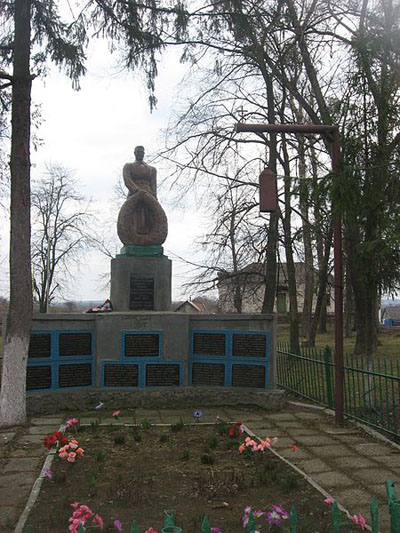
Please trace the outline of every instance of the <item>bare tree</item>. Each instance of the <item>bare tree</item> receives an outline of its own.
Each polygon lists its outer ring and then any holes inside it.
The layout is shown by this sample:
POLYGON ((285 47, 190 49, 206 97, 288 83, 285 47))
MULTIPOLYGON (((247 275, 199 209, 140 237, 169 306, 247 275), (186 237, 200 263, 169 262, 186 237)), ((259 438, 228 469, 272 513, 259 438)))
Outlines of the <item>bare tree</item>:
POLYGON ((35 185, 32 190, 32 269, 34 294, 39 302, 39 309, 41 313, 47 313, 50 302, 54 299, 56 294, 61 294, 69 277, 71 263, 76 263, 93 242, 88 224, 92 216, 89 210, 89 202, 76 192, 76 182, 71 171, 59 165, 53 165, 48 167, 46 176, 35 185))

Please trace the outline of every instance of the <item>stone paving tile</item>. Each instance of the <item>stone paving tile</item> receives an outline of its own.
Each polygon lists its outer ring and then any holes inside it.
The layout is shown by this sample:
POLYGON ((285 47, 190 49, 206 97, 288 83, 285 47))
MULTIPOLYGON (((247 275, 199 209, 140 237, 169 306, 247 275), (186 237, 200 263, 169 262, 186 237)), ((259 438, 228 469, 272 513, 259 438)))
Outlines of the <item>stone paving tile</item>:
POLYGON ((310 412, 309 410, 307 411, 303 411, 297 412, 295 413, 295 417, 301 420, 305 420, 307 421, 311 420, 316 422, 318 419, 320 415, 318 412, 310 412))
POLYGON ((339 434, 335 434, 331 436, 334 436, 335 440, 343 443, 346 444, 346 443, 354 445, 355 444, 362 444, 365 442, 365 438, 359 435, 349 434, 345 435, 339 434))
POLYGON ((352 479, 343 473, 334 471, 318 473, 313 474, 312 478, 320 485, 324 488, 329 490, 334 487, 340 487, 344 486, 349 487, 353 485, 354 483, 352 479))
POLYGON ((318 426, 321 430, 331 434, 338 434, 336 435, 345 434, 352 434, 359 433, 359 430, 355 428, 347 427, 343 427, 339 426, 335 427, 333 418, 332 420, 332 424, 328 425, 329 424, 319 424, 318 426))
MULTIPOLYGON (((364 488, 359 485, 354 485, 348 488, 344 488, 340 489, 340 491, 336 489, 336 494, 340 502, 350 513, 354 514, 358 514, 360 506, 369 506, 372 498, 371 493, 364 488)), ((368 514, 369 517, 369 511, 368 514)))
POLYGON ((277 450, 278 453, 283 457, 287 459, 294 464, 298 465, 298 461, 303 460, 308 460, 313 459, 313 457, 309 451, 300 449, 294 451, 289 447, 290 448, 286 448, 277 450))
POLYGON ((60 425, 64 420, 65 419, 61 416, 57 417, 51 416, 42 416, 44 417, 37 418, 33 418, 29 419, 29 423, 33 425, 44 425, 42 426, 51 425, 60 425))
POLYGON ((336 445, 335 440, 327 436, 322 435, 318 434, 320 435, 308 436, 297 436, 296 438, 299 443, 303 445, 319 446, 320 445, 336 445))
POLYGON ((22 486, 31 486, 37 477, 36 473, 32 472, 22 472, 20 473, 12 473, 2 474, 0 480, 0 488, 4 489, 22 486))
POLYGON ((374 457, 372 458, 379 463, 381 463, 385 466, 394 470, 399 470, 400 468, 400 455, 395 453, 392 453, 394 454, 372 456, 374 457))
POLYGON ((304 423, 298 420, 294 421, 290 421, 282 420, 284 421, 274 420, 272 421, 268 420, 268 422, 271 422, 278 427, 282 428, 283 429, 300 429, 304 432, 304 423))
POLYGON ((293 428, 289 427, 285 429, 289 435, 295 437, 300 436, 304 436, 321 435, 321 432, 316 429, 310 429, 305 427, 299 428, 293 428))
POLYGON ((0 509, 4 506, 15 505, 21 503, 25 503, 30 493, 33 482, 31 484, 21 485, 7 486, 9 487, 0 486, 0 500, 1 502, 0 509))
POLYGON ((19 446, 19 447, 11 452, 10 455, 11 458, 26 457, 44 457, 48 450, 43 446, 39 447, 40 446, 24 446, 26 447, 19 446))
POLYGON ((281 421, 296 421, 296 417, 294 414, 282 412, 280 413, 276 413, 268 414, 267 417, 268 420, 281 421))
POLYGON ((330 471, 332 467, 322 460, 318 458, 314 459, 298 461, 297 466, 307 474, 311 474, 330 471))
POLYGON ((259 425, 259 423, 249 423, 251 424, 246 424, 248 428, 260 438, 264 438, 267 436, 271 438, 274 437, 278 437, 279 439, 283 437, 287 437, 287 432, 281 429, 274 428, 262 425, 259 425))
MULTIPOLYGON (((350 449, 343 445, 337 445, 317 446, 314 451, 315 455, 328 458, 331 457, 335 458, 337 457, 352 456, 356 456, 356 451, 350 449)), ((309 450, 313 451, 313 446, 308 446, 309 450)))
POLYGON ((390 471, 379 468, 367 468, 365 469, 355 469, 351 471, 351 475, 355 478, 365 482, 369 484, 370 483, 382 483, 384 486, 384 482, 392 477, 392 473, 390 471))
POLYGON ((0 445, 7 444, 14 438, 15 434, 15 432, 3 431, 5 432, 0 432, 0 445))
POLYGON ((39 457, 22 457, 20 458, 12 458, 8 460, 3 472, 7 473, 10 472, 25 472, 29 471, 38 472, 39 468, 44 460, 39 457))
MULTIPOLYGON (((239 409, 229 406, 230 407, 225 407, 225 411, 227 414, 230 421, 240 420, 248 423, 252 421, 263 421, 269 419, 269 415, 263 412, 255 410, 255 411, 239 409)), ((217 415, 221 416, 218 407, 213 412, 217 415)))
POLYGON ((27 445, 34 446, 38 445, 42 446, 43 440, 43 439, 46 435, 41 434, 37 435, 23 435, 20 440, 19 442, 21 446, 27 445))
POLYGON ((353 456, 349 457, 335 457, 334 461, 337 466, 345 471, 352 468, 356 465, 359 468, 366 468, 375 467, 378 465, 371 459, 366 457, 360 456, 356 457, 353 456))
POLYGON ((384 484, 382 483, 378 483, 380 484, 368 484, 368 489, 377 497, 382 500, 383 498, 386 502, 387 501, 386 488, 384 484))
POLYGON ((60 424, 56 425, 52 425, 40 426, 38 425, 29 427, 27 433, 29 435, 41 435, 43 439, 46 435, 47 435, 59 430, 60 424))
POLYGON ((385 446, 382 442, 381 444, 377 443, 364 443, 362 444, 357 444, 351 447, 358 453, 368 456, 382 456, 385 451, 390 451, 390 448, 385 446))

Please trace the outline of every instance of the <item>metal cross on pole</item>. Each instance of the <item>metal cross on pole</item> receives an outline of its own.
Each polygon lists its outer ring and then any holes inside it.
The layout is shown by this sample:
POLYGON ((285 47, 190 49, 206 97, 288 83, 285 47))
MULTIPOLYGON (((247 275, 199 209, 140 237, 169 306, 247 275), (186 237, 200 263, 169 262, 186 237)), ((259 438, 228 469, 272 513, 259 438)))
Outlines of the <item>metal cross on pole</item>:
MULTIPOLYGON (((334 246, 334 284, 335 306, 335 348, 334 352, 335 370, 335 419, 337 423, 343 423, 344 417, 344 397, 343 342, 343 283, 342 260, 342 241, 341 218, 340 212, 336 211, 335 216, 333 236, 334 246)), ((327 136, 331 144, 331 152, 332 170, 333 174, 338 174, 339 170, 339 157, 340 155, 338 126, 334 125, 294 124, 248 124, 240 122, 236 124, 236 132, 269 133, 316 133, 327 136)))

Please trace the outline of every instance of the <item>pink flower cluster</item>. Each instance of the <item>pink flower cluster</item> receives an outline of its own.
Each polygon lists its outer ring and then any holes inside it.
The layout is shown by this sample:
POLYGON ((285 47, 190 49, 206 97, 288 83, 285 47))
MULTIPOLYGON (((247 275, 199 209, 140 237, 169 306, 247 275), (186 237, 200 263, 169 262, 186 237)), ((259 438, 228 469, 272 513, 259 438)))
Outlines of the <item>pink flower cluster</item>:
POLYGON ((354 524, 358 524, 359 525, 361 530, 364 530, 366 525, 366 520, 364 516, 360 514, 356 515, 353 515, 350 519, 354 524))
POLYGON ((75 509, 72 515, 69 519, 70 524, 68 527, 69 533, 78 533, 79 526, 82 525, 84 531, 86 530, 85 525, 93 525, 97 526, 102 530, 104 526, 103 519, 97 514, 94 515, 89 507, 78 502, 75 502, 70 505, 75 509))
POLYGON ((259 443, 249 437, 246 437, 245 442, 239 445, 238 450, 241 454, 246 451, 257 452, 264 452, 277 442, 277 438, 269 439, 271 438, 267 437, 263 440, 261 439, 259 443))
POLYGON ((75 440, 71 440, 70 442, 62 447, 58 450, 60 460, 61 459, 67 459, 67 461, 71 463, 75 462, 77 456, 80 456, 84 454, 84 450, 83 449, 79 447, 79 443, 75 440))
POLYGON ((66 428, 70 428, 75 427, 79 425, 79 420, 76 418, 72 418, 66 421, 66 428))
POLYGON ((244 513, 242 519, 243 528, 246 528, 249 520, 250 513, 252 513, 255 520, 262 517, 265 517, 266 522, 271 525, 278 525, 284 520, 289 519, 289 514, 282 506, 277 504, 272 504, 269 511, 257 510, 253 511, 251 507, 249 506, 244 509, 244 513))

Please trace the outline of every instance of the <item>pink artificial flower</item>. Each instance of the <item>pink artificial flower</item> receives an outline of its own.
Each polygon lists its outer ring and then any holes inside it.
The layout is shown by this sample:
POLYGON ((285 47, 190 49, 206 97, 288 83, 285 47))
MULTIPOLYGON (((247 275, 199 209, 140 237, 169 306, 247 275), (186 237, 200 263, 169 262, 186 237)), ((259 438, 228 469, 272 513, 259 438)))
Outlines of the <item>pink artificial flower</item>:
POLYGON ((292 445, 291 448, 292 451, 295 451, 299 449, 298 446, 294 445, 292 445))
POLYGON ((75 452, 71 452, 69 453, 68 454, 67 461, 72 463, 73 462, 74 462, 76 458, 76 454, 75 452))
POLYGON ((329 497, 327 497, 324 501, 326 504, 330 506, 331 505, 334 503, 334 499, 333 499, 329 497))
POLYGON ((69 446, 70 449, 73 450, 77 449, 78 448, 78 444, 75 443, 71 441, 70 445, 69 446))
POLYGON ((99 526, 100 530, 103 530, 104 526, 104 522, 100 515, 96 514, 94 517, 93 522, 93 524, 95 524, 99 526))
POLYGON ((156 533, 158 532, 151 527, 144 533, 156 533))
POLYGON ((50 468, 46 468, 43 472, 43 475, 49 479, 50 481, 53 477, 53 473, 54 474, 52 470, 50 468))
POLYGON ((121 408, 119 408, 113 412, 112 415, 114 417, 117 419, 121 412, 121 408))
POLYGON ((79 506, 80 505, 79 502, 74 502, 70 505, 75 509, 77 509, 79 506))
POLYGON ((61 451, 60 449, 59 454, 60 459, 64 459, 68 457, 69 455, 70 454, 66 451, 61 451))
POLYGON ((81 448, 77 448, 76 450, 76 454, 78 455, 82 455, 84 454, 84 450, 81 448))
POLYGON ((119 520, 115 520, 114 522, 114 526, 118 532, 121 532, 122 530, 122 522, 119 520))
POLYGON ((239 453, 241 453, 241 454, 245 451, 245 447, 246 448, 244 444, 243 443, 241 444, 240 445, 238 449, 239 453))
POLYGON ((73 427, 77 426, 79 424, 79 420, 76 418, 72 418, 68 420, 67 420, 66 424, 66 428, 73 427))
POLYGON ((364 530, 366 525, 366 520, 364 516, 360 514, 356 515, 351 516, 351 520, 354 524, 358 524, 360 526, 361 530, 364 530))

